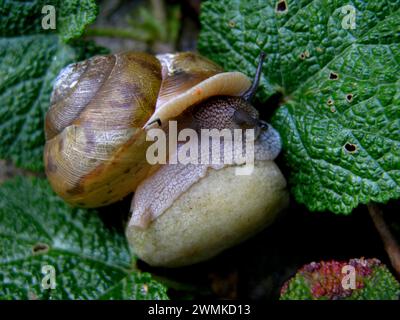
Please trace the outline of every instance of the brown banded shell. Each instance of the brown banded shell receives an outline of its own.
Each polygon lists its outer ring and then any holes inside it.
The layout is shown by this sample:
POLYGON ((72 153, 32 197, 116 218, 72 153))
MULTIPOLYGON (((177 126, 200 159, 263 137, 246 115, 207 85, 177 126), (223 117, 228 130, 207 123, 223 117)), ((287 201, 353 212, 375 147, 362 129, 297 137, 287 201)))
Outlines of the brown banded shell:
POLYGON ((73 205, 88 207, 98 207, 117 201, 136 189, 139 183, 146 178, 151 168, 145 157, 147 148, 151 143, 146 141, 145 126, 156 119, 164 121, 175 117, 194 104, 215 95, 240 95, 250 87, 250 81, 244 74, 237 72, 225 72, 212 62, 194 53, 182 53, 163 55, 156 57, 143 53, 126 52, 124 53, 97 57, 66 67, 56 80, 49 109, 45 120, 46 143, 44 153, 44 160, 47 176, 56 193, 73 205))

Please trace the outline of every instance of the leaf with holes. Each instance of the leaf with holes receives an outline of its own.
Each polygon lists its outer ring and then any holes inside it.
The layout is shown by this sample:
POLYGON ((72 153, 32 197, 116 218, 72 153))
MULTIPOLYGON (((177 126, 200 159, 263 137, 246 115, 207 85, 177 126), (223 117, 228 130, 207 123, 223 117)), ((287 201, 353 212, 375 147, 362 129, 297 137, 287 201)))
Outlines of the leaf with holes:
POLYGON ((251 76, 255 73, 258 54, 262 50, 267 53, 259 97, 264 100, 277 92, 282 92, 285 102, 274 115, 272 121, 281 134, 285 155, 291 171, 290 182, 296 199, 312 210, 330 210, 336 213, 349 213, 360 203, 385 202, 400 195, 400 1, 381 1, 340 1, 307 0, 299 1, 280 0, 273 1, 207 1, 203 4, 201 17, 202 27, 199 43, 200 51, 229 70, 240 70, 251 76))
POLYGON ((51 191, 47 181, 39 179, 18 178, 13 181, 6 182, 0 188, 0 299, 167 299, 166 288, 152 279, 150 275, 132 271, 132 259, 124 236, 116 231, 107 229, 103 224, 96 212, 71 208, 51 191), (51 289, 53 283, 55 288, 51 289))
POLYGON ((33 170, 43 170, 42 156, 44 141, 43 123, 44 115, 48 107, 54 78, 65 65, 84 59, 98 52, 105 52, 92 43, 75 41, 73 45, 67 45, 60 40, 70 40, 82 33, 86 25, 94 20, 97 11, 97 7, 92 0, 81 1, 81 5, 75 0, 54 2, 57 18, 56 30, 43 30, 41 24, 41 20, 44 16, 41 11, 45 1, 36 0, 27 2, 1 1, 0 8, 0 94, 2 103, 0 107, 0 134, 1 138, 0 153, 0 158, 12 159, 19 166, 33 170))

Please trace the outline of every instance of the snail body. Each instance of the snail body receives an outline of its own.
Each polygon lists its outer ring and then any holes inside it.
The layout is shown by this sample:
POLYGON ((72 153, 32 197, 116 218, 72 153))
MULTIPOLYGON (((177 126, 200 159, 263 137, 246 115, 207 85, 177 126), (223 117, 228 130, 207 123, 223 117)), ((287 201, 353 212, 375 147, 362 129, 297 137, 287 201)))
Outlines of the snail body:
MULTIPOLYGON (((192 53, 181 53, 153 56, 142 53, 127 52, 118 54, 97 57, 66 67, 56 79, 45 124, 46 140, 44 159, 47 177, 56 193, 74 206, 89 207, 100 207, 117 201, 135 191, 131 206, 132 216, 126 232, 130 243, 137 255, 152 265, 177 266, 199 262, 244 239, 269 224, 280 210, 287 204, 288 198, 285 179, 273 161, 280 151, 280 139, 278 133, 270 126, 259 119, 258 112, 249 102, 256 89, 261 70, 260 62, 254 84, 241 72, 225 72, 217 65, 202 56, 192 53), (253 174, 239 178, 232 174, 232 170, 243 165, 240 161, 226 165, 202 164, 173 164, 151 165, 146 158, 146 153, 152 143, 145 138, 151 128, 159 127, 168 133, 167 123, 174 119, 180 129, 190 128, 199 133, 204 129, 255 129, 255 166, 253 174), (246 204, 247 199, 253 199, 250 204, 246 204)), ((184 143, 178 143, 178 149, 184 148, 184 143)))

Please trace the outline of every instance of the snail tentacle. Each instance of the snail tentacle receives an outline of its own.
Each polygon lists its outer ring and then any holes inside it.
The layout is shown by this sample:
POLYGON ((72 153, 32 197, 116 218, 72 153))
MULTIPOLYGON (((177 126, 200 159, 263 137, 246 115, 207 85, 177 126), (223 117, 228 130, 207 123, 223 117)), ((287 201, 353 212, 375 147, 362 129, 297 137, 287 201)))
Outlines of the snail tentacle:
POLYGON ((246 101, 251 101, 255 94, 257 90, 261 76, 262 72, 262 68, 266 54, 262 50, 259 56, 259 61, 255 75, 254 79, 251 86, 242 96, 246 101))

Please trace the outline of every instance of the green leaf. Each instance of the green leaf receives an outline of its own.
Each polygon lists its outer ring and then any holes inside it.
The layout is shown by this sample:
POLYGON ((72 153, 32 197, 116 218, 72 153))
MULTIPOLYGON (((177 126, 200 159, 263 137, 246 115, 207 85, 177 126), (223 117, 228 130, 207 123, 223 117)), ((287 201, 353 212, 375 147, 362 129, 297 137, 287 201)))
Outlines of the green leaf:
POLYGON ((0 189, 0 299, 146 299, 166 299, 166 288, 151 279, 150 275, 133 273, 132 260, 125 237, 121 234, 104 226, 95 211, 72 208, 53 193, 46 180, 39 179, 18 178, 3 184, 0 189), (43 288, 42 283, 49 283, 41 269, 45 266, 54 266, 56 289, 43 288))
MULTIPOLYGON (((44 4, 51 4, 44 1, 17 2, 13 1, 3 1, 0 5, 0 66, 0 95, 2 102, 0 109, 0 134, 2 141, 0 148, 0 158, 12 159, 19 166, 31 170, 38 171, 43 169, 42 156, 44 141, 44 117, 49 105, 50 96, 54 79, 63 67, 73 62, 79 61, 98 53, 104 53, 104 49, 99 48, 90 42, 75 41, 69 45, 63 43, 55 33, 41 28, 41 9, 44 4)), ((96 11, 93 1, 83 1, 79 7, 79 1, 61 1, 52 3, 56 6, 58 26, 56 30, 64 40, 69 40, 81 34, 85 26, 95 18, 96 11)))
POLYGON ((98 10, 95 0, 54 0, 50 1, 44 0, 25 1, 19 2, 17 1, 3 0, 0 5, 0 36, 5 37, 11 37, 38 34, 44 34, 49 35, 57 33, 65 42, 69 41, 82 35, 86 26, 92 23, 96 18, 98 10), (42 8, 47 5, 54 6, 56 19, 56 29, 43 29, 42 25, 42 21, 48 13, 46 9, 42 14, 42 8))
POLYGON ((349 11, 341 9, 350 2, 318 0, 309 1, 279 1, 281 5, 277 6, 278 1, 225 1, 204 2, 201 15, 202 27, 198 49, 228 70, 240 70, 252 77, 255 72, 258 54, 262 50, 267 53, 259 97, 265 99, 278 91, 283 93, 285 102, 274 115, 272 122, 281 134, 286 158, 291 170, 290 183, 297 201, 304 203, 312 210, 330 210, 336 213, 349 213, 360 203, 381 202, 400 197, 400 1, 354 1, 350 3, 355 10, 355 29, 345 27, 349 11))

